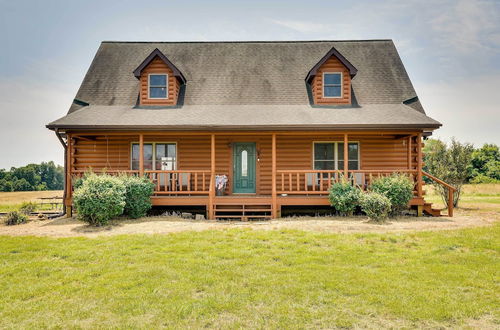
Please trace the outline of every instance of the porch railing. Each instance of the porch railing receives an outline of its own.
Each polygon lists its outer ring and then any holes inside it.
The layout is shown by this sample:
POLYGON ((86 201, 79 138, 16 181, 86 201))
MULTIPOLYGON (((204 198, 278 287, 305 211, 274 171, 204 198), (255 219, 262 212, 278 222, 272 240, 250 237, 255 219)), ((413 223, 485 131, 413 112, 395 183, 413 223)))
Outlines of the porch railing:
MULTIPOLYGON (((143 174, 147 177, 154 183, 154 195, 209 195, 210 179, 210 171, 202 170, 173 170, 169 171, 155 170, 146 170, 143 174)), ((95 174, 106 174, 115 176, 124 175, 134 175, 138 176, 140 172, 137 170, 96 170, 95 174)), ((81 178, 89 170, 72 170, 72 178, 81 178)))
MULTIPOLYGON (((318 194, 316 195, 326 194, 333 183, 338 182, 344 178, 345 171, 341 170, 277 170, 276 188, 277 194, 288 194, 303 195, 318 194)), ((398 170, 352 170, 348 171, 348 180, 365 191, 374 179, 391 175, 394 173, 404 173, 412 177, 415 184, 414 189, 416 193, 417 187, 416 179, 417 170, 411 170, 402 169, 398 170)))
POLYGON ((204 170, 173 170, 169 171, 153 170, 144 171, 146 177, 148 177, 155 185, 155 194, 160 195, 180 195, 184 194, 189 195, 193 194, 208 195, 211 181, 211 172, 204 170))

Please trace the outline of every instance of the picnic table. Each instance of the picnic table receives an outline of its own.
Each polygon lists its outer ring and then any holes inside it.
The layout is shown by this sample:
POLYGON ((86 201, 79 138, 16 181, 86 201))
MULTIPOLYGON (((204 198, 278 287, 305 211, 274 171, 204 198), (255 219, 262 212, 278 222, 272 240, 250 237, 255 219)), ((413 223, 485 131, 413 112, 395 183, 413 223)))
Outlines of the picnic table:
POLYGON ((62 209, 63 201, 63 197, 55 196, 53 197, 41 197, 37 199, 40 200, 39 205, 40 203, 40 208, 43 209, 43 206, 46 205, 51 205, 51 209, 53 209, 57 210, 62 209))

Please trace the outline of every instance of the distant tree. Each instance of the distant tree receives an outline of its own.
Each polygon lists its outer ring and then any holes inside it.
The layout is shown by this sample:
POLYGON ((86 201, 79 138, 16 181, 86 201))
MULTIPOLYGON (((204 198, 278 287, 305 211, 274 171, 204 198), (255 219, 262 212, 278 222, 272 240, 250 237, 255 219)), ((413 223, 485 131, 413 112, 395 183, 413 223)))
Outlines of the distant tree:
MULTIPOLYGON (((473 151, 473 146, 468 143, 460 143, 453 137, 449 145, 447 145, 439 139, 428 140, 424 149, 425 157, 424 159, 426 171, 448 183, 453 186, 456 190, 454 194, 453 203, 456 208, 460 199, 461 191, 463 184, 466 183, 470 175, 470 164, 473 151)), ((432 182, 435 188, 441 196, 446 206, 448 203, 448 189, 439 184, 432 182)))
POLYGON ((13 187, 13 191, 29 191, 33 190, 33 186, 24 178, 20 178, 22 179, 16 179, 18 180, 14 181, 12 187, 13 187))
POLYGON ((494 144, 485 144, 480 148, 475 150, 472 154, 471 165, 470 163, 471 171, 471 181, 479 183, 484 182, 491 182, 500 181, 500 150, 498 146, 494 144))
POLYGON ((40 164, 29 164, 20 168, 13 167, 8 171, 1 169, 0 172, 0 191, 17 191, 40 190, 59 190, 64 188, 64 167, 56 165, 51 161, 49 162, 43 162, 40 164))

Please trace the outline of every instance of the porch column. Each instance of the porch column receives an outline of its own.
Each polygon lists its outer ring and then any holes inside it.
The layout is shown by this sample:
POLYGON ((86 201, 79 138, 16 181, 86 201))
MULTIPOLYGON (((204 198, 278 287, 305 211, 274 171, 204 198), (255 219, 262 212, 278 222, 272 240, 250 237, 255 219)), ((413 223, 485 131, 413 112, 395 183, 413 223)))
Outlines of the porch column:
POLYGON ((276 183, 276 167, 277 169, 276 160, 276 135, 274 132, 272 135, 272 217, 273 219, 277 218, 278 214, 277 209, 277 202, 276 183))
POLYGON ((344 158, 344 174, 346 181, 348 178, 348 134, 344 134, 344 148, 343 152, 344 158))
POLYGON ((411 170, 412 168, 412 135, 410 135, 408 139, 407 161, 408 169, 411 170))
POLYGON ((209 198, 208 213, 207 217, 210 221, 214 219, 214 209, 215 187, 215 138, 215 134, 211 134, 211 172, 209 183, 210 181, 209 194, 209 198))
POLYGON ((418 197, 422 197, 423 196, 422 189, 422 171, 423 161, 422 156, 423 158, 422 151, 422 135, 420 132, 417 136, 417 187, 418 197))
POLYGON ((65 180, 66 200, 64 201, 66 208, 66 217, 72 217, 72 157, 73 159, 72 150, 72 138, 70 134, 67 134, 66 160, 66 176, 65 180))
POLYGON ((139 176, 142 177, 144 176, 144 136, 145 135, 141 134, 139 136, 139 176))

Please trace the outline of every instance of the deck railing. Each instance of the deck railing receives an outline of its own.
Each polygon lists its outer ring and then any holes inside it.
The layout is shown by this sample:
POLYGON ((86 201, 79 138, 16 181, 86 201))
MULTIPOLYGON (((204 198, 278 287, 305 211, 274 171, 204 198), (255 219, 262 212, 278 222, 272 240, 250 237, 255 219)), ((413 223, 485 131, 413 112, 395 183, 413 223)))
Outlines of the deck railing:
MULTIPOLYGON (((277 194, 286 195, 284 194, 305 195, 315 194, 319 195, 326 194, 333 183, 338 182, 346 176, 344 170, 277 170, 277 175, 276 186, 277 194)), ((417 188, 415 178, 416 170, 348 170, 348 180, 365 191, 374 179, 391 175, 395 173, 403 173, 409 175, 415 183, 415 192, 417 188)))
MULTIPOLYGON (((209 195, 210 175, 210 171, 198 170, 173 170, 169 171, 157 170, 145 170, 144 175, 150 179, 154 184, 154 195, 209 195)), ((139 170, 97 170, 93 173, 100 174, 106 174, 115 176, 124 175, 139 175, 139 170)), ((72 170, 72 178, 82 178, 89 170, 72 170)))
POLYGON ((211 178, 210 171, 202 170, 173 170, 169 171, 153 170, 144 171, 146 177, 150 178, 155 185, 155 194, 160 195, 192 195, 200 194, 203 195, 208 195, 210 186, 211 178))

